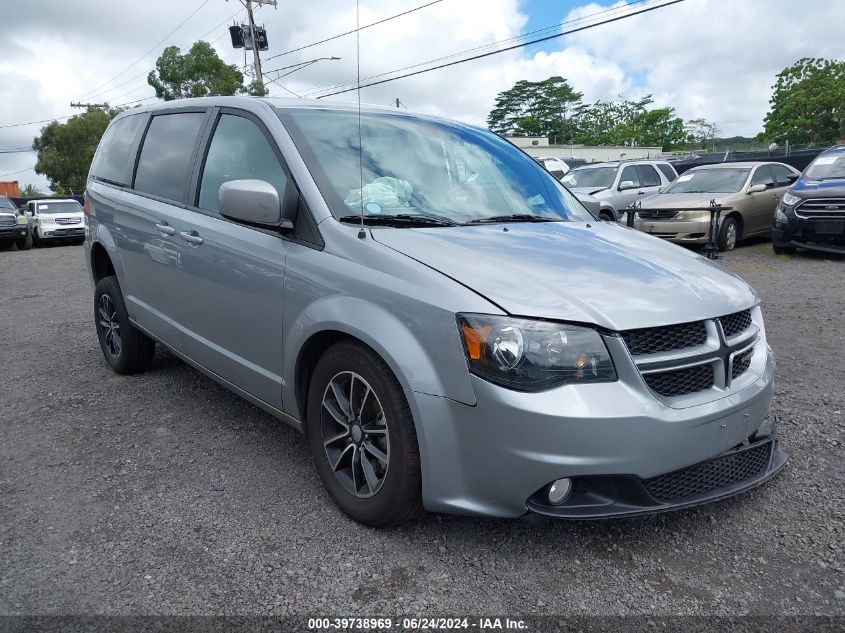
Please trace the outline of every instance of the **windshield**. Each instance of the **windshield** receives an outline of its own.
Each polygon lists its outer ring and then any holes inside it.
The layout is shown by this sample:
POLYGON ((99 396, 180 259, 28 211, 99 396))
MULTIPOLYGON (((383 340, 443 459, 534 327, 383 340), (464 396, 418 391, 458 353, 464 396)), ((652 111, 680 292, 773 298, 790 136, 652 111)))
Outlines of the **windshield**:
POLYGON ((40 214, 48 214, 77 213, 82 212, 82 207, 76 201, 62 201, 58 202, 39 202, 37 205, 37 212, 40 214))
POLYGON ((663 191, 663 193, 735 193, 741 190, 750 172, 749 168, 714 168, 710 169, 700 169, 686 172, 680 176, 663 191))
POLYGON ((0 209, 17 209, 13 202, 8 198, 0 195, 0 209))
POLYGON ((806 179, 815 180, 845 179, 845 152, 841 152, 823 154, 817 157, 807 168, 804 175, 806 179))
POLYGON ((379 216, 424 216, 453 223, 462 223, 498 216, 520 216, 526 221, 537 218, 565 221, 586 221, 594 219, 566 189, 529 157, 506 141, 489 132, 443 122, 427 121, 404 115, 366 113, 361 115, 362 160, 359 165, 358 112, 309 109, 284 109, 277 112, 291 134, 334 216, 343 219, 363 213, 376 221, 379 216))
POLYGON ((570 187, 601 188, 605 189, 612 187, 615 178, 617 167, 586 167, 574 169, 562 179, 563 183, 570 187))

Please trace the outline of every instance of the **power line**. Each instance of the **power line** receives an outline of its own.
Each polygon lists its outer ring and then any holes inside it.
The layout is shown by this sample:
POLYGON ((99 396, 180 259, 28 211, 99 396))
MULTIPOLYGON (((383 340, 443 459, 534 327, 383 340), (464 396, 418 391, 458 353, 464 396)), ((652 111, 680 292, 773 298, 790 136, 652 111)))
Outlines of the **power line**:
POLYGON ((6 149, 0 149, 0 154, 23 153, 36 151, 31 147, 10 148, 6 149))
POLYGON ((34 170, 34 166, 16 171, 0 174, 0 178, 8 176, 13 175, 27 171, 34 170))
MULTIPOLYGON (((0 125, 0 129, 19 127, 43 123, 46 123, 68 119, 75 116, 82 116, 77 113, 40 120, 12 124, 0 125)), ((155 96, 150 96, 144 98, 111 106, 113 108, 118 108, 131 105, 155 98, 155 96)))
MULTIPOLYGON (((515 36, 457 52, 382 73, 375 74, 364 78, 365 81, 442 61, 459 57, 468 53, 489 49, 493 47, 521 40, 530 36, 559 30, 563 26, 583 22, 607 14, 619 13, 628 10, 632 6, 644 4, 647 0, 633 0, 627 4, 609 8, 584 16, 541 28, 515 36)), ((331 85, 326 85, 306 92, 305 97, 311 97, 324 91, 356 84, 355 80, 350 80, 331 85)))
POLYGON ((432 1, 403 12, 340 34, 333 36, 280 53, 266 58, 266 61, 296 52, 327 42, 334 40, 383 23, 414 12, 433 5, 443 1, 444 0, 434 0, 432 1))
POLYGON ((492 51, 455 61, 394 77, 321 95, 317 99, 344 93, 355 90, 382 84, 417 75, 475 60, 546 41, 618 21, 665 7, 683 2, 685 0, 671 0, 659 5, 646 7, 637 11, 606 19, 596 23, 583 26, 508 47, 494 51, 492 51))
POLYGON ((182 22, 151 48, 142 56, 119 73, 93 90, 80 97, 80 99, 87 98, 122 75, 131 68, 145 59, 148 55, 154 51, 177 31, 186 23, 211 0, 203 0, 203 2, 186 18, 182 22))

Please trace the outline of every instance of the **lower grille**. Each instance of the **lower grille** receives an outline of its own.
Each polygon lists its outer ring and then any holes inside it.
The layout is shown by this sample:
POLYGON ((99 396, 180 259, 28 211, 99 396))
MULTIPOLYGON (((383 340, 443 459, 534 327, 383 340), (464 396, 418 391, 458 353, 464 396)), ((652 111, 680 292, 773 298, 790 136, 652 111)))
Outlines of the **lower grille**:
POLYGON ((703 364, 687 368, 657 373, 644 374, 643 377, 648 386, 655 392, 665 397, 674 397, 693 393, 711 388, 714 384, 713 367, 709 364, 703 364))
POLYGON ((768 441, 758 446, 728 454, 721 457, 676 471, 648 479, 643 482, 650 495, 660 501, 672 501, 717 490, 750 479, 764 471, 769 461, 772 443, 768 441))
POLYGON ((639 355, 676 350, 700 345, 706 342, 707 336, 704 322, 695 322, 661 327, 636 329, 622 332, 622 336, 628 348, 632 355, 639 355))
POLYGON ((734 379, 745 373, 750 366, 754 351, 753 348, 735 356, 732 363, 731 376, 734 379))

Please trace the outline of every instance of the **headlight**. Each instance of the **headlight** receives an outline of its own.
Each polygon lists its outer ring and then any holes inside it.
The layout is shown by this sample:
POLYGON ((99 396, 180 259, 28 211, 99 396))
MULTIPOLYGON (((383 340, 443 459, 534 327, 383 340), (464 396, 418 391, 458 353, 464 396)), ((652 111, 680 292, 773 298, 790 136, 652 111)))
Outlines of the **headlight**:
POLYGON ((19 224, 23 225, 27 224, 27 217, 24 215, 18 215, 17 218, 17 224, 19 224))
POLYGON ((775 222, 788 223, 788 218, 784 212, 782 205, 778 204, 775 210, 775 222))
POLYGON ((802 199, 799 197, 794 195, 787 192, 783 195, 782 200, 783 204, 789 206, 793 206, 798 203, 802 199))
POLYGON ((523 391, 537 391, 568 383, 611 382, 617 378, 609 353, 600 335, 593 329, 571 325, 498 316, 473 314, 460 314, 457 318, 470 370, 474 374, 507 388, 523 391))
POLYGON ((710 217, 710 212, 706 210, 684 210, 679 212, 671 219, 676 220, 690 220, 709 221, 710 217))

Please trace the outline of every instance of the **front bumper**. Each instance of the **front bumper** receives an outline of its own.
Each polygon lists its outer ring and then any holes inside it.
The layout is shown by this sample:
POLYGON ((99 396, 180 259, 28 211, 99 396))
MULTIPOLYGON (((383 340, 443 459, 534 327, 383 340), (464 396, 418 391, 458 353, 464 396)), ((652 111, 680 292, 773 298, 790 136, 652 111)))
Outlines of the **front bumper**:
POLYGON ((83 224, 79 226, 67 227, 58 226, 46 228, 44 227, 39 227, 39 238, 43 240, 56 239, 79 239, 85 237, 85 228, 83 224))
POLYGON ((843 230, 840 234, 821 233, 816 220, 793 217, 787 223, 779 223, 773 228, 772 235, 773 244, 778 247, 797 247, 816 251, 845 254, 845 221, 842 222, 843 230))
MULTIPOLYGON (((645 386, 639 374, 622 374, 616 383, 569 385, 539 393, 520 393, 504 389, 472 376, 477 404, 471 407, 445 398, 408 391, 408 397, 417 425, 423 471, 423 504, 429 511, 514 517, 541 511, 531 498, 559 478, 632 478, 647 480, 705 462, 743 444, 761 428, 773 393, 774 358, 763 342, 755 377, 749 377, 747 386, 721 398, 682 408, 674 408, 656 398, 645 386)), ((611 501, 577 514, 582 517, 659 511, 688 504, 641 503, 632 509, 630 499, 605 494, 611 501)), ((781 467, 786 456, 774 449, 765 479, 781 467)), ((714 491, 698 503, 738 492, 734 488, 714 491)))
POLYGON ((28 228, 26 224, 18 224, 13 227, 6 227, 0 228, 0 240, 7 241, 25 239, 28 234, 28 228))
POLYGON ((644 218, 636 217, 634 227, 638 230, 661 238, 671 242, 677 243, 703 245, 707 243, 709 230, 709 218, 700 221, 694 220, 676 221, 644 218))

